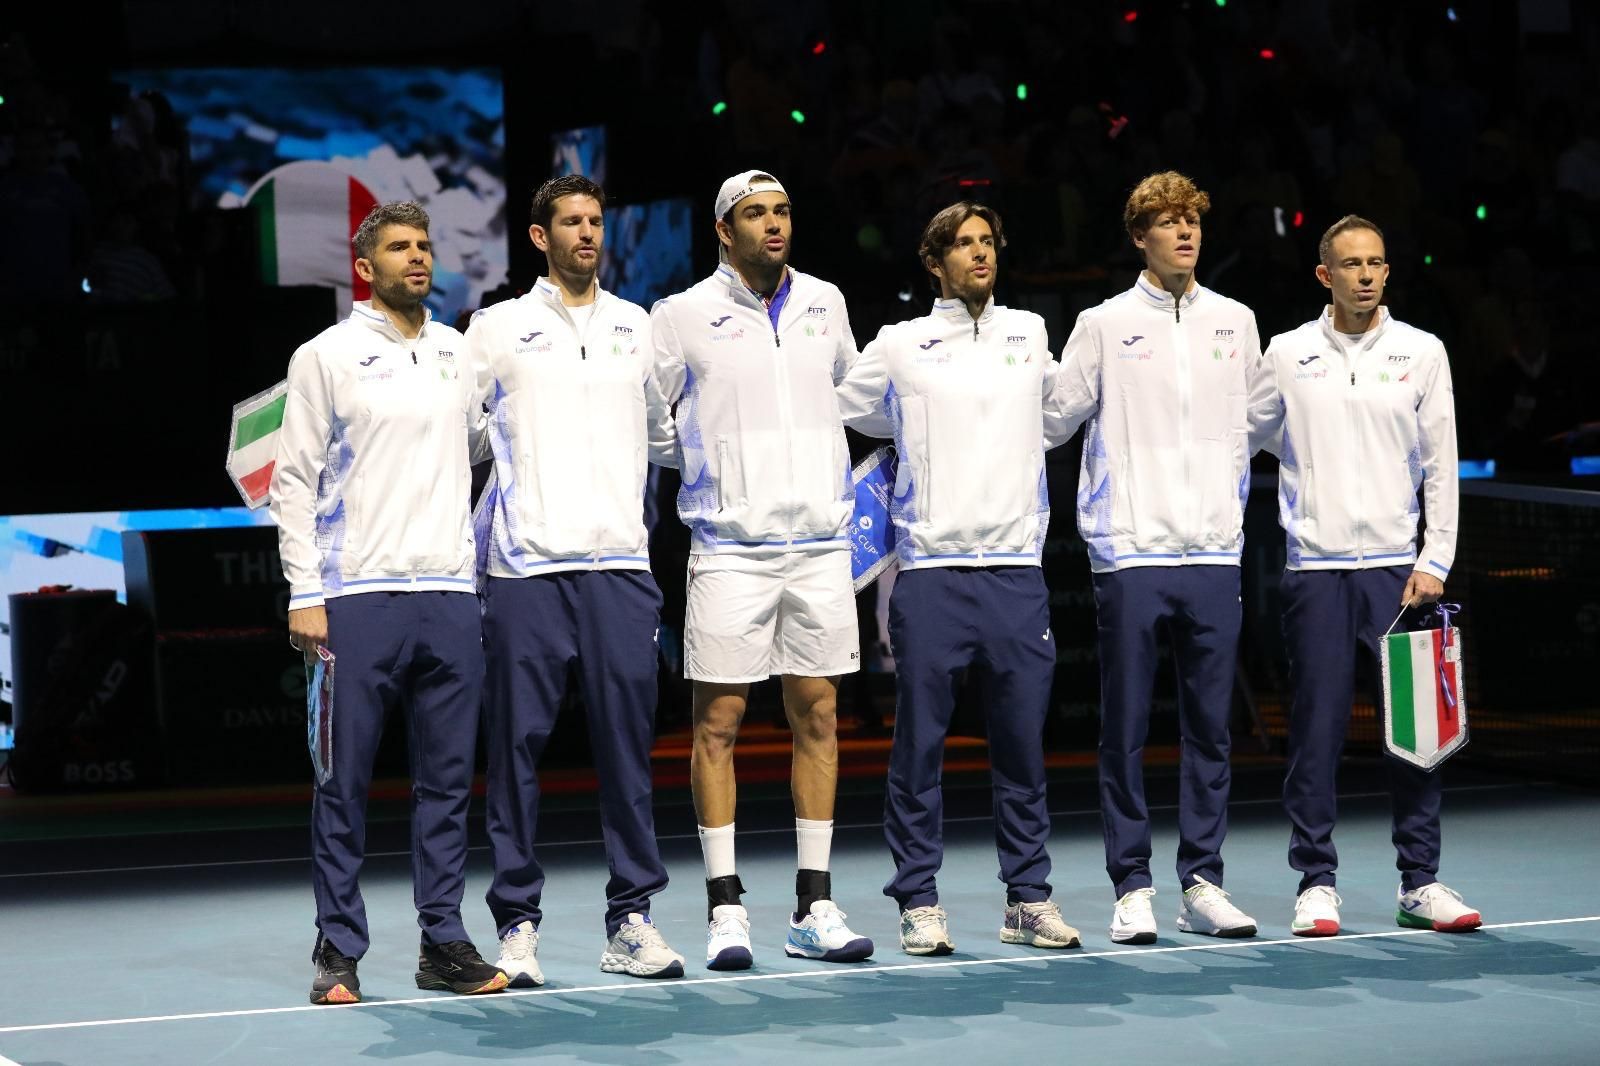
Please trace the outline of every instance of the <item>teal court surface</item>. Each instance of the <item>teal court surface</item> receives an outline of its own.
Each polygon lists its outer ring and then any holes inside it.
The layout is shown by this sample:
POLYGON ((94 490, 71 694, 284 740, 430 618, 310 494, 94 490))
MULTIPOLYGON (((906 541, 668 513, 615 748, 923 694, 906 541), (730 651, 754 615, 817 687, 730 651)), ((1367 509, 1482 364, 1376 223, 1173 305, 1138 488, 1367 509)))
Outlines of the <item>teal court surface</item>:
MULTIPOLYGON (((1600 801, 1590 792, 1459 775, 1446 795, 1443 879, 1485 915, 1483 930, 1456 936, 1397 928, 1387 805, 1370 772, 1347 774, 1338 838, 1344 931, 1337 939, 1301 940, 1288 933, 1297 876, 1286 867, 1287 828, 1268 772, 1239 780, 1226 852, 1226 888, 1261 925, 1256 939, 1225 942, 1177 932, 1171 781, 1154 780, 1158 942, 1142 947, 1113 945, 1106 934, 1112 908, 1091 781, 1052 782, 1054 897, 1085 939, 1082 950, 1048 952, 998 943, 1001 907, 984 777, 948 781, 947 857, 939 884, 958 950, 948 958, 916 959, 899 952, 895 908, 879 891, 890 870, 873 791, 842 795, 833 866, 835 895, 854 928, 877 941, 871 961, 842 967, 785 958, 782 948, 795 853, 786 796, 749 796, 740 808, 740 865, 755 936, 755 969, 725 976, 703 970, 704 904, 692 815, 681 797, 664 796, 657 817, 673 883, 654 905, 654 919, 690 964, 684 980, 649 982, 600 973, 605 865, 593 812, 577 804, 547 812, 542 855, 549 870, 540 950, 547 986, 470 999, 417 991, 412 980, 417 944, 403 819, 376 825, 364 882, 374 948, 361 962, 362 1005, 314 1008, 306 1002, 314 930, 305 836, 292 811, 276 826, 6 840, 0 844, 0 1064, 401 1063, 946 1063, 1124 1062, 1267 1063, 1600 1063, 1600 801)), ((487 851, 473 848, 464 911, 473 938, 492 961, 495 931, 481 897, 489 878, 487 851)))

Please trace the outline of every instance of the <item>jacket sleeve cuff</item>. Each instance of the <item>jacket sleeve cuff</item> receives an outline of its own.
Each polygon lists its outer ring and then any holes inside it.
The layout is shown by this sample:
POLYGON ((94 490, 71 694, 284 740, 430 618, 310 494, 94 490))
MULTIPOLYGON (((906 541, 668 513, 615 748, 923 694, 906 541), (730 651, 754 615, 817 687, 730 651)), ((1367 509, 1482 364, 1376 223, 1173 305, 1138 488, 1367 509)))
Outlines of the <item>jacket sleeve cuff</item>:
POLYGON ((1418 559, 1414 569, 1419 572, 1428 574, 1442 581, 1447 579, 1451 569, 1450 565, 1432 554, 1425 551, 1418 559))
POLYGON ((291 586, 288 608, 294 610, 324 605, 324 595, 322 585, 319 583, 315 585, 301 586, 291 586))

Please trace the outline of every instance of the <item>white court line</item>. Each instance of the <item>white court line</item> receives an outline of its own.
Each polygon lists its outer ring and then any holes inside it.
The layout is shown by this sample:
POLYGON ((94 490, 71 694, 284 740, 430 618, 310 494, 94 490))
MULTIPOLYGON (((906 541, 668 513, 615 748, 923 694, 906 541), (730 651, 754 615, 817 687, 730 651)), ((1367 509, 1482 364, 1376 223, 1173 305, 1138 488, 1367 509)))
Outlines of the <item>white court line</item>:
MULTIPOLYGON (((965 967, 1026 964, 1045 964, 1102 958, 1127 958, 1149 955, 1291 946, 1310 949, 1369 939, 1449 935, 1421 929, 1398 929, 1390 931, 1311 938, 1294 937, 1261 941, 1247 938, 1192 945, 1055 954, 1035 957, 995 957, 898 964, 837 967, 816 970, 653 981, 507 991, 480 998, 445 996, 412 997, 337 1006, 307 1005, 10 1026, 0 1027, 0 1034, 4 1034, 299 1013, 330 1013, 336 1010, 354 1010, 415 1005, 483 1005, 512 998, 573 995, 612 992, 667 991, 685 987, 800 979, 804 980, 965 967)), ((1600 922, 1600 915, 1490 924, 1480 926, 1485 931, 1600 922)), ((1471 943, 1470 935, 1454 934, 1463 943, 1471 943)))
MULTIPOLYGON (((199 862, 10 873, 0 874, 0 880, 120 873, 146 872, 310 862, 309 855, 260 859, 203 861, 199 862)), ((1462 786, 1443 789, 1447 792, 1471 792, 1542 786, 1549 782, 1526 782, 1462 786)), ((539 850, 562 847, 602 845, 602 838, 540 843, 539 850)), ((1047 812, 1051 818, 1099 815, 1102 811, 1097 807, 1071 810, 1047 812)), ((740 837, 795 832, 791 827, 739 830, 740 837)), ((1281 804, 1281 797, 1231 801, 1229 807, 1281 804)), ((1340 800, 1388 797, 1389 791, 1372 791, 1339 795, 1340 800)), ((884 828, 881 822, 834 825, 834 831, 884 828)), ((946 825, 993 820, 991 814, 944 819, 946 825)), ((410 857, 411 851, 367 852, 365 859, 396 857, 410 857)), ((657 834, 658 841, 699 839, 697 833, 657 834)), ((1149 811, 1166 811, 1179 809, 1177 803, 1148 806, 1149 811)), ((468 851, 487 851, 488 845, 468 847, 468 851)))

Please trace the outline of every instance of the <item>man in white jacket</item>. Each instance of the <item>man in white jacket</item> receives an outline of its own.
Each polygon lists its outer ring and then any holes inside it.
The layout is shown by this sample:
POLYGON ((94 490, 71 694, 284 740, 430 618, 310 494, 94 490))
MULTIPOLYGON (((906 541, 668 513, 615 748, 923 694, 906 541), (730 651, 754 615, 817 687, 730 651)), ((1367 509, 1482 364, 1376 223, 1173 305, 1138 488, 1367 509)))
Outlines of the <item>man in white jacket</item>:
POLYGON ((937 213, 926 227, 917 251, 938 297, 930 315, 885 327, 863 351, 839 391, 841 412, 852 429, 895 439, 899 465, 890 504, 900 569, 890 604, 890 640, 896 664, 897 703, 885 809, 885 833, 897 870, 883 891, 899 904, 901 948, 912 955, 946 955, 955 949, 935 882, 942 860, 942 763, 962 669, 972 667, 982 676, 992 769, 995 834, 1006 901, 1000 940, 1046 948, 1075 947, 1081 940, 1051 899, 1043 735, 1055 663, 1048 597, 1039 562, 1050 514, 1043 459, 1047 441, 1045 410, 1056 401, 1056 373, 1043 320, 1037 314, 996 305, 993 294, 1004 236, 1000 215, 988 206, 961 201, 937 213))
POLYGON ((1136 186, 1125 204, 1124 225, 1146 265, 1131 289, 1080 315, 1064 350, 1059 378, 1068 429, 1088 419, 1077 502, 1079 529, 1088 546, 1097 605, 1102 703, 1099 770, 1107 865, 1117 899, 1110 932, 1114 942, 1145 943, 1155 941, 1150 827, 1141 771, 1157 662, 1157 631, 1168 630, 1177 667, 1181 732, 1178 875, 1183 897, 1177 921, 1180 930, 1225 937, 1254 936, 1256 923, 1232 904, 1221 887, 1229 784, 1229 717, 1239 629, 1243 500, 1248 488, 1246 375, 1259 356, 1256 318, 1247 307, 1199 285, 1194 276, 1209 197, 1184 176, 1170 171, 1150 175, 1136 186))
POLYGON ((357 963, 370 944, 358 877, 365 853, 365 807, 384 718, 398 703, 408 712, 413 766, 413 879, 421 933, 417 986, 469 994, 504 989, 507 975, 480 959, 459 916, 467 848, 466 816, 471 790, 483 667, 471 524, 469 434, 481 435, 483 420, 460 332, 432 320, 422 301, 431 289, 432 253, 427 216, 417 204, 406 202, 375 206, 354 235, 355 270, 371 285, 372 299, 295 351, 288 370, 289 385, 270 493, 270 512, 280 531, 280 556, 290 588, 289 640, 309 656, 321 644, 335 655, 331 778, 315 788, 312 812, 312 856, 318 932, 311 1003, 359 1002, 357 963))
POLYGON ((496 870, 487 898, 503 943, 498 963, 516 984, 543 984, 537 953, 544 872, 534 852, 540 796, 537 763, 554 726, 571 668, 576 667, 584 698, 600 794, 602 829, 610 872, 601 970, 641 977, 681 977, 684 964, 650 921, 650 899, 668 884, 653 824, 651 754, 657 693, 657 646, 661 597, 649 569, 643 502, 647 458, 670 460, 673 434, 669 409, 651 377, 650 323, 646 311, 599 288, 596 275, 604 238, 604 191, 585 176, 570 175, 546 181, 533 196, 530 238, 547 259, 550 272, 526 294, 477 313, 466 338, 489 421, 497 487, 483 596, 488 750, 487 823, 496 870))
MULTIPOLYGON (((1378 661, 1380 639, 1402 607, 1436 602, 1453 563, 1458 525, 1458 479, 1453 390, 1446 352, 1438 338, 1398 321, 1381 304, 1389 271, 1382 234, 1374 223, 1350 214, 1332 225, 1320 241, 1316 275, 1333 300, 1318 318, 1272 340, 1250 392, 1251 443, 1279 456, 1279 515, 1287 536, 1287 567, 1281 586, 1293 694, 1284 800, 1292 825, 1289 864, 1301 873, 1292 930, 1302 936, 1332 936, 1340 930, 1334 843, 1337 769, 1352 709, 1354 670, 1359 648, 1378 661), (1427 528, 1421 551, 1416 550, 1420 488, 1427 528)), ((1394 759, 1387 759, 1399 884, 1397 922, 1402 926, 1461 932, 1479 927, 1482 918, 1439 881, 1441 777, 1394 759)))
POLYGON ((651 314, 658 380, 675 411, 683 484, 678 501, 679 516, 692 529, 685 631, 685 675, 695 682, 691 780, 707 874, 708 967, 740 970, 752 964, 748 918, 735 865, 733 750, 751 682, 782 674, 784 704, 794 736, 792 779, 798 847, 797 898, 785 950, 792 956, 844 962, 869 957, 873 942, 850 931, 832 897, 829 868, 837 767, 835 716, 838 677, 859 668, 859 648, 846 528, 853 509, 850 463, 834 389, 857 356, 843 296, 835 286, 790 268, 791 201, 772 175, 749 170, 724 181, 714 205, 722 261, 716 272, 687 291, 658 302, 651 314))

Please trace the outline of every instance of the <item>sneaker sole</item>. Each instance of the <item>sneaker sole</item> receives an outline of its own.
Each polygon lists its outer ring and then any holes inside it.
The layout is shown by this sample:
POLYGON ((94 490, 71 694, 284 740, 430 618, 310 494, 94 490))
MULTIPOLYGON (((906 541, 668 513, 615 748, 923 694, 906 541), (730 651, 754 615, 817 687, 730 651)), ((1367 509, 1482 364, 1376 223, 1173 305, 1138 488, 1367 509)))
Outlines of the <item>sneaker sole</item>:
POLYGON ((682 977, 684 973, 683 960, 675 959, 663 967, 652 969, 630 956, 607 952, 602 955, 599 968, 604 972, 624 974, 630 976, 648 979, 666 979, 682 977))
POLYGON ((1110 933, 1110 939, 1116 943, 1143 945, 1155 943, 1157 939, 1157 932, 1153 930, 1145 930, 1128 932, 1113 929, 1110 933))
POLYGON ((719 971, 732 971, 750 969, 753 963, 753 956, 750 949, 742 946, 737 946, 722 949, 716 956, 708 958, 706 965, 708 969, 719 971))
POLYGON ((447 991, 460 995, 490 994, 501 991, 508 987, 509 981, 505 973, 499 972, 492 978, 485 982, 474 982, 452 981, 442 976, 425 971, 416 971, 416 987, 422 990, 447 991))
POLYGON ((542 987, 545 982, 542 972, 536 975, 526 971, 519 970, 514 972, 497 963, 497 965, 508 977, 507 987, 514 988, 542 987))
POLYGON ((1475 912, 1464 915, 1451 923, 1442 923, 1402 911, 1397 911, 1396 918, 1398 926, 1409 928, 1427 929, 1440 932, 1470 932, 1482 926, 1481 915, 1475 912))
POLYGON ((867 959, 873 954, 874 946, 870 939, 862 937, 851 941, 839 948, 823 950, 805 948, 790 942, 785 943, 785 954, 790 957, 837 963, 855 962, 867 959))
POLYGON ((350 989, 341 983, 325 991, 313 990, 310 994, 310 1002, 314 1005, 344 1005, 358 1003, 362 1000, 358 991, 350 989))
POLYGON ((1075 935, 1069 940, 1064 941, 1043 937, 1031 931, 1002 928, 999 934, 1000 942, 1010 944, 1020 944, 1049 949, 1061 949, 1081 946, 1081 938, 1075 935))
POLYGON ((1290 927, 1293 935, 1304 937, 1328 937, 1337 935, 1340 929, 1339 922, 1325 919, 1318 919, 1306 926, 1295 924, 1290 927))
POLYGON ((945 956, 953 954, 955 949, 953 943, 948 941, 941 941, 933 945, 915 946, 901 945, 903 952, 909 955, 922 957, 931 956, 945 956))

